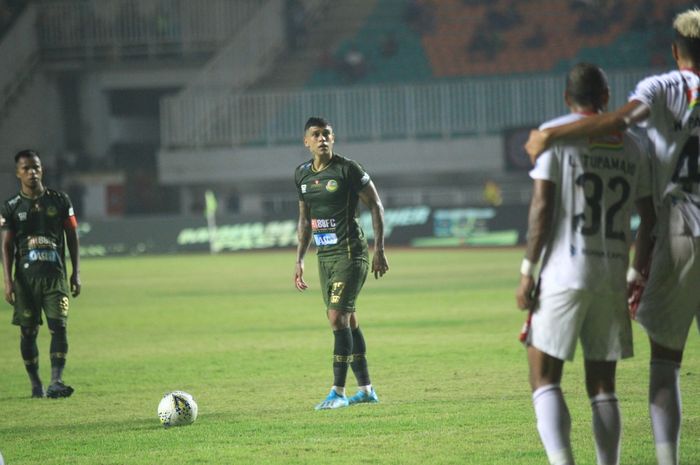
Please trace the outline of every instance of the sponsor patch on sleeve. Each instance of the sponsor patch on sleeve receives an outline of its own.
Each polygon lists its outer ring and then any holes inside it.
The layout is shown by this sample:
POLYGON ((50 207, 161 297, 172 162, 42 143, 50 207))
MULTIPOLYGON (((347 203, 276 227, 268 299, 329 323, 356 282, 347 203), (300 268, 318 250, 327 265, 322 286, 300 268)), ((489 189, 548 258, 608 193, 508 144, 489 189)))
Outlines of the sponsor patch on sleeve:
POLYGON ((75 215, 73 207, 70 207, 68 211, 68 216, 73 216, 75 215))
POLYGON ((6 222, 5 218, 1 215, 0 216, 0 227, 3 227, 4 226, 6 222))
POLYGON ((369 174, 365 172, 361 178, 362 179, 360 181, 362 185, 366 185, 370 180, 370 178, 369 174))

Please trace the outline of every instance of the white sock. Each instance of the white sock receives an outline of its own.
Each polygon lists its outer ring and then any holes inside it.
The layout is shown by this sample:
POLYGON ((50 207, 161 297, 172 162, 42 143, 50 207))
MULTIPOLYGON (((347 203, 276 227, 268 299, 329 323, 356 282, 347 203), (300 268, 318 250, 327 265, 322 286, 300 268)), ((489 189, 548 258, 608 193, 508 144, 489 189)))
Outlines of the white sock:
POLYGON ((335 386, 333 386, 332 389, 339 395, 344 396, 345 394, 345 387, 335 386))
POLYGON ((597 460, 598 465, 619 465, 620 440, 621 436, 621 419, 618 399, 614 393, 601 393, 591 398, 592 418, 592 426, 595 440, 597 460))
POLYGON ((680 436, 681 414, 681 398, 679 380, 680 364, 672 361, 657 359, 652 359, 650 363, 649 408, 657 455, 658 465, 678 465, 678 449, 680 436))
POLYGON ((370 394, 372 390, 372 385, 370 384, 371 385, 362 386, 358 386, 359 390, 360 390, 368 394, 370 394))
POLYGON ((570 441, 571 420, 569 411, 563 397, 559 384, 553 384, 540 387, 532 395, 533 403, 537 421, 537 427, 548 458, 551 465, 574 465, 570 441))

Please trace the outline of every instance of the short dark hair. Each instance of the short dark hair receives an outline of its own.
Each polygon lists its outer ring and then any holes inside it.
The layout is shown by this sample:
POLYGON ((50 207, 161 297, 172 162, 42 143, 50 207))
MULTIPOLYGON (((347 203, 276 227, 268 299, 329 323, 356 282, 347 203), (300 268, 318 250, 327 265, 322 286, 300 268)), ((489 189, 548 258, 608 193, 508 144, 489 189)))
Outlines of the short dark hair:
POLYGON ((596 65, 589 63, 578 63, 572 68, 567 77, 566 84, 566 92, 570 99, 576 104, 583 106, 591 106, 596 109, 602 109, 605 103, 604 96, 609 92, 609 88, 606 75, 601 68, 596 65))
POLYGON ((306 134, 306 132, 309 128, 314 126, 317 127, 323 127, 330 126, 330 123, 325 119, 321 117, 315 116, 311 116, 306 122, 304 127, 304 131, 306 134))
POLYGON ((695 64, 700 64, 700 39, 691 37, 684 36, 679 31, 675 31, 674 41, 681 56, 690 59, 695 64))
POLYGON ((29 149, 25 149, 16 153, 14 157, 15 163, 18 163, 21 158, 31 158, 35 157, 40 159, 39 153, 37 151, 29 149))

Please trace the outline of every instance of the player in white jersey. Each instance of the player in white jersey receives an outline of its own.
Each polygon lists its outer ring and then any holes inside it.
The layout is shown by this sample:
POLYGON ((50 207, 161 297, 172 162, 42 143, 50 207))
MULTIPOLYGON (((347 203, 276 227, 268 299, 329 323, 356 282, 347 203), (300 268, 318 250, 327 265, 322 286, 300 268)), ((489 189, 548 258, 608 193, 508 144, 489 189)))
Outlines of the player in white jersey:
MULTIPOLYGON (((630 216, 636 203, 642 217, 638 240, 643 254, 637 254, 636 261, 644 264, 648 259, 651 228, 654 220, 648 156, 639 142, 629 134, 620 132, 597 138, 584 138, 553 146, 540 157, 530 175, 535 181, 530 209, 526 257, 521 268, 521 280, 516 297, 519 308, 530 310, 530 326, 523 336, 528 349, 530 380, 538 429, 550 463, 554 465, 574 465, 569 436, 571 421, 560 386, 564 361, 573 359, 577 341, 581 341, 585 358, 586 387, 591 404, 598 465, 618 465, 621 429, 620 413, 615 392, 616 361, 633 355, 631 324, 627 310, 626 279, 632 235, 630 228, 630 216), (533 267, 541 258, 542 265, 536 297, 533 267)), ((585 119, 605 109, 609 96, 606 76, 597 66, 581 62, 572 69, 567 78, 565 100, 572 113, 542 124, 542 129, 585 119)))
MULTIPOLYGON (((650 414, 659 465, 678 465, 681 416, 679 372, 686 340, 693 320, 700 318, 700 292, 696 289, 700 279, 700 258, 696 252, 700 247, 700 172, 698 168, 700 155, 700 109, 698 105, 700 81, 700 10, 692 9, 677 15, 673 24, 675 35, 671 49, 679 70, 647 78, 640 82, 627 103, 617 110, 576 123, 531 133, 525 148, 533 159, 554 141, 578 137, 605 134, 636 124, 646 129, 653 148, 652 165, 655 204, 658 218, 655 246, 648 278, 636 318, 648 333, 651 346, 649 393, 650 414)), ((627 280, 643 282, 645 277, 642 268, 630 269, 627 280)))

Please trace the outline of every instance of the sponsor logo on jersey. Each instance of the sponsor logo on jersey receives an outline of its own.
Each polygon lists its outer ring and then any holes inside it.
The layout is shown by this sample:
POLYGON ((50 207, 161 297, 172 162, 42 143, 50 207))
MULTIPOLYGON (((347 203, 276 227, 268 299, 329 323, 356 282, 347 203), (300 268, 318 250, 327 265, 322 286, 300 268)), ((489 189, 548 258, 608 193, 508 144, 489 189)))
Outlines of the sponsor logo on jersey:
POLYGON ((335 229, 336 223, 335 219, 312 219, 311 224, 313 231, 322 230, 335 229))
POLYGON ((334 245, 338 243, 338 239, 336 233, 317 233, 313 235, 316 246, 321 247, 323 246, 334 245))
POLYGON ((29 249, 33 249, 48 248, 55 249, 56 245, 54 241, 44 236, 30 236, 27 241, 27 245, 29 249))
POLYGON ((338 185, 337 181, 333 180, 329 180, 326 185, 326 190, 329 192, 333 192, 337 191, 338 187, 338 185))
POLYGON ((301 187, 301 193, 304 194, 305 194, 307 190, 307 185, 305 184, 303 184, 299 187, 301 187))
POLYGON ((53 217, 57 215, 58 213, 57 209, 53 206, 49 206, 46 211, 46 212, 49 217, 53 217))
POLYGON ((27 217, 27 212, 19 212, 18 215, 18 220, 21 221, 26 221, 27 217))
POLYGON ((28 255, 29 262, 59 262, 59 258, 58 253, 54 250, 38 249, 40 250, 31 250, 28 255))

